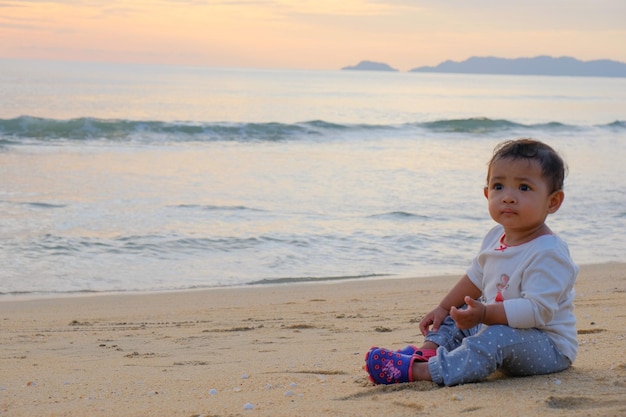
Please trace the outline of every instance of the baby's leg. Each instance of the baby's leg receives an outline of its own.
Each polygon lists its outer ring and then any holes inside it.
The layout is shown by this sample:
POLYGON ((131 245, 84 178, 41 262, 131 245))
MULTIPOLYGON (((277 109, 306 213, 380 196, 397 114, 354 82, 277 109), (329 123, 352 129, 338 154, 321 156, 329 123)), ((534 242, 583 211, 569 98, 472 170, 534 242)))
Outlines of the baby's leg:
POLYGON ((499 368, 510 375, 533 375, 550 373, 560 371, 567 368, 570 364, 568 359, 558 352, 546 334, 536 329, 517 329, 504 325, 483 326, 475 335, 464 338, 458 347, 449 351, 443 349, 439 349, 436 357, 431 358, 428 363, 431 378, 435 382, 442 385, 454 385, 482 380, 499 368))

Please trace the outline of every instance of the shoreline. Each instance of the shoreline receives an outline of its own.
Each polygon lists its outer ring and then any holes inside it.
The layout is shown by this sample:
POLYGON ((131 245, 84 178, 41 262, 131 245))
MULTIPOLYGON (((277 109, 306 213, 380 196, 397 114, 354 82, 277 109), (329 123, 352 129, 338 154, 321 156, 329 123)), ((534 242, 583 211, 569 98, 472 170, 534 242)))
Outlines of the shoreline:
MULTIPOLYGON (((459 277, 462 275, 445 274, 418 276, 401 276, 389 274, 374 274, 363 276, 334 277, 320 278, 288 278, 266 279, 241 284, 212 286, 189 288, 156 289, 152 290, 108 290, 104 291, 90 290, 83 290, 71 292, 41 293, 31 292, 9 293, 0 293, 0 305, 6 302, 13 302, 32 301, 50 299, 56 299, 109 296, 145 296, 174 293, 198 292, 220 290, 228 290, 289 286, 312 285, 329 285, 341 283, 372 281, 385 281, 430 279, 459 277)), ((616 265, 623 265, 626 270, 626 261, 609 261, 579 265, 580 269, 616 265)))
POLYGON ((495 373, 484 382, 445 388, 422 382, 389 386, 373 386, 362 369, 364 354, 373 345, 395 348, 422 342, 417 325, 421 316, 433 308, 460 276, 441 276, 426 278, 394 278, 250 286, 149 293, 123 293, 0 301, 1 347, 0 414, 8 416, 39 415, 111 415, 142 416, 154 413, 185 416, 235 416, 256 415, 284 417, 297 415, 368 416, 442 415, 501 416, 503 407, 512 407, 512 415, 572 415, 601 416, 626 414, 626 361, 622 355, 626 336, 626 263, 608 263, 581 266, 577 283, 576 311, 580 353, 572 368, 557 374, 514 379, 495 373))
POLYGON ((84 290, 69 292, 45 292, 40 293, 34 292, 0 293, 0 304, 5 301, 26 301, 42 299, 70 298, 115 295, 144 295, 185 292, 208 291, 220 289, 261 288, 275 286, 330 284, 344 282, 356 282, 368 280, 409 279, 431 278, 431 276, 402 276, 390 274, 372 274, 362 276, 303 278, 286 278, 264 279, 247 283, 228 285, 222 285, 199 287, 144 290, 108 290, 104 291, 90 290, 84 290))

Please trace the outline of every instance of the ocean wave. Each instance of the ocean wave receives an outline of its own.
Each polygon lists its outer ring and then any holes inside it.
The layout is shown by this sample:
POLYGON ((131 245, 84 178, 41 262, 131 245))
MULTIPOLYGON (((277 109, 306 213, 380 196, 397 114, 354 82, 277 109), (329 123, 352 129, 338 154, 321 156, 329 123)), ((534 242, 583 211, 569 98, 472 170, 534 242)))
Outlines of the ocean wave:
POLYGON ((433 131, 446 132, 473 133, 486 133, 499 131, 520 130, 570 130, 579 128, 580 126, 568 125, 558 122, 554 122, 535 124, 523 124, 504 119, 474 118, 460 119, 440 120, 422 123, 418 125, 427 128, 433 131))
POLYGON ((246 285, 280 284, 299 283, 311 282, 332 281, 354 280, 358 279, 379 278, 392 276, 392 274, 364 274, 362 275, 332 276, 308 277, 295 277, 273 278, 263 279, 250 282, 246 285))
POLYGON ((610 128, 621 129, 626 129, 626 121, 615 121, 606 125, 602 125, 599 127, 605 126, 610 128))
POLYGON ((0 145, 11 145, 35 143, 59 143, 66 141, 132 142, 141 144, 187 142, 269 142, 292 141, 307 139, 335 139, 357 133, 361 137, 369 132, 387 132, 396 135, 404 133, 415 134, 422 132, 439 133, 488 134, 515 131, 522 133, 526 131, 575 131, 585 128, 595 128, 615 130, 626 130, 626 121, 617 120, 603 125, 585 126, 567 124, 556 121, 546 123, 526 124, 504 119, 493 119, 482 117, 459 119, 446 119, 397 125, 351 124, 341 124, 318 120, 307 121, 298 123, 279 123, 183 122, 147 121, 104 119, 86 117, 64 120, 26 116, 10 119, 0 119, 0 145))
POLYGON ((176 206, 177 208, 186 209, 192 209, 206 211, 234 212, 242 212, 246 211, 259 212, 263 212, 264 210, 246 207, 247 206, 224 206, 208 205, 186 204, 181 204, 176 206))
POLYGON ((17 203, 28 207, 39 209, 56 209, 68 207, 64 204, 54 204, 42 202, 24 202, 22 203, 17 203))
POLYGON ((416 214, 408 212, 400 211, 396 211, 392 212, 385 213, 372 215, 368 217, 375 219, 390 220, 402 220, 419 219, 423 219, 425 220, 429 218, 428 216, 416 214))
POLYGON ((229 253, 244 250, 261 248, 267 246, 284 245, 288 247, 302 247, 311 245, 309 238, 296 236, 280 237, 266 235, 243 237, 193 237, 177 235, 158 234, 154 235, 125 235, 114 238, 72 237, 46 234, 24 247, 33 257, 84 254, 133 255, 152 256, 156 259, 167 259, 178 256, 185 256, 195 252, 207 253, 229 253))

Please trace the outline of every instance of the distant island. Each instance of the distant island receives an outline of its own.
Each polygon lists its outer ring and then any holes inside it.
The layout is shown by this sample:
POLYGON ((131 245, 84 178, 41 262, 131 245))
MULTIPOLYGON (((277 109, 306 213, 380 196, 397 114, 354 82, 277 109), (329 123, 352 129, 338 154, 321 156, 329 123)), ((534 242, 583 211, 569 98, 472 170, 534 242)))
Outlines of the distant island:
POLYGON ((386 71, 397 72, 398 70, 384 63, 369 61, 365 60, 360 62, 356 65, 343 67, 342 70, 354 70, 375 71, 386 71))
POLYGON ((408 72, 433 72, 456 73, 491 74, 530 75, 577 76, 622 77, 626 77, 626 64, 606 59, 602 60, 584 61, 569 57, 554 58, 549 56, 539 56, 532 58, 524 58, 510 59, 491 57, 472 57, 462 62, 446 61, 434 67, 421 67, 412 69, 408 72))
MULTIPOLYGON (((425 66, 412 69, 408 72, 462 73, 471 74, 533 75, 564 76, 626 77, 626 63, 605 59, 600 60, 584 61, 569 57, 562 57, 538 56, 531 58, 520 58, 512 59, 492 57, 473 57, 461 62, 448 60, 436 66, 425 66)), ((369 61, 363 61, 355 66, 341 68, 345 70, 398 71, 386 64, 369 61)))

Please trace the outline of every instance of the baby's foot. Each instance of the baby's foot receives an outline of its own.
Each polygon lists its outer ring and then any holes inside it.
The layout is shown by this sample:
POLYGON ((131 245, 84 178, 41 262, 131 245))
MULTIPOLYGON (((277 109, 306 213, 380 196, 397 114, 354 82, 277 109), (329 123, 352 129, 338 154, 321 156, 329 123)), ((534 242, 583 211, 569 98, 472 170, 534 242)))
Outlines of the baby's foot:
POLYGON ((417 356, 416 360, 422 362, 427 362, 430 357, 436 356, 436 349, 420 349, 413 345, 409 345, 404 348, 396 351, 397 352, 406 355, 414 356, 413 355, 417 356))
POLYGON ((365 360, 366 364, 365 368, 369 375, 369 379, 375 384, 389 384, 407 382, 412 382, 412 363, 417 360, 417 356, 413 356, 391 351, 390 350, 373 347, 366 355, 365 360))

